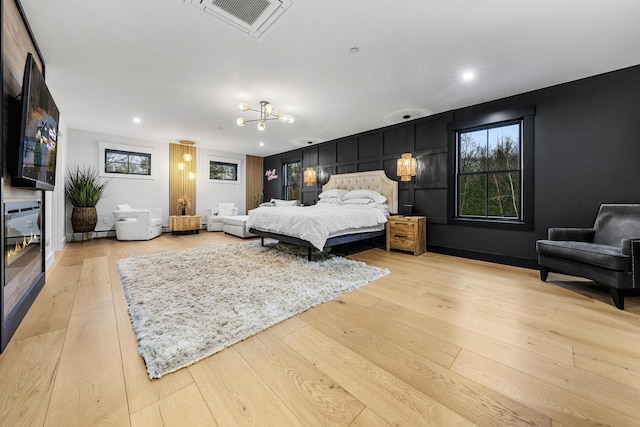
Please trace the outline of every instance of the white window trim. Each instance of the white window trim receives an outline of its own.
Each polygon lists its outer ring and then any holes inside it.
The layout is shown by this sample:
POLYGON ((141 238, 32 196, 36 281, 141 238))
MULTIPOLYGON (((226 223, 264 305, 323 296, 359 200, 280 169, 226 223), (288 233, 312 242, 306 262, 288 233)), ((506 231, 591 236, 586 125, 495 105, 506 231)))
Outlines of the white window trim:
POLYGON ((243 183, 243 179, 244 173, 242 168, 243 162, 241 159, 235 158, 229 158, 210 155, 206 155, 206 164, 204 169, 206 174, 206 181, 209 183, 213 183, 228 184, 235 185, 243 183), (237 173, 237 181, 211 179, 209 173, 210 162, 220 162, 234 164, 236 165, 237 173))
POLYGON ((99 176, 112 179, 137 179, 154 180, 156 175, 158 157, 156 155, 156 150, 153 148, 140 146, 126 145, 99 141, 99 176), (151 175, 122 174, 118 173, 105 173, 105 150, 113 150, 133 152, 138 153, 149 154, 151 158, 151 175))

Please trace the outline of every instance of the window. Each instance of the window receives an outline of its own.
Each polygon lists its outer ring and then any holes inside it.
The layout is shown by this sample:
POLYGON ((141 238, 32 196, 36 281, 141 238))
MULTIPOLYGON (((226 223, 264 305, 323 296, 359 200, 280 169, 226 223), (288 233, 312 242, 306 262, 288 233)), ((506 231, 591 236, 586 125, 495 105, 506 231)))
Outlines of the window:
POLYGON ((300 200, 300 196, 301 174, 300 175, 301 165, 300 161, 284 163, 283 166, 283 195, 286 200, 300 200))
POLYGON ((119 179, 131 179, 154 180, 158 162, 155 149, 149 147, 98 141, 99 151, 98 157, 99 167, 99 175, 104 178, 119 179))
POLYGON ((531 106, 501 111, 478 114, 473 117, 448 123, 451 173, 449 175, 448 196, 448 223, 511 229, 529 230, 533 228, 533 135, 535 107, 531 106))
POLYGON ((521 219, 521 161, 522 122, 502 124, 457 132, 458 174, 457 172, 457 216, 488 219, 517 220, 521 219))
POLYGON ((241 184, 244 173, 242 169, 242 160, 230 157, 221 157, 207 154, 205 167, 208 168, 207 182, 214 184, 227 184, 232 185, 241 184))
POLYGON ((151 176, 151 154, 111 149, 104 149, 104 173, 151 176))
POLYGON ((230 163, 218 161, 212 161, 212 159, 209 163, 209 180, 238 181, 238 165, 235 163, 230 163))

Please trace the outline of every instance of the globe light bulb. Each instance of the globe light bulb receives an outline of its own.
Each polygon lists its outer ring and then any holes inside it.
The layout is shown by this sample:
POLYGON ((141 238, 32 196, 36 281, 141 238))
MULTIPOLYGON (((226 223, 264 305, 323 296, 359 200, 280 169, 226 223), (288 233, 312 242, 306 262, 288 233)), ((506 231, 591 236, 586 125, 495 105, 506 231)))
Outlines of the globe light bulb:
POLYGON ((249 109, 249 108, 248 104, 244 103, 240 103, 242 104, 239 104, 239 109, 243 111, 248 111, 249 109))
POLYGON ((186 152, 183 156, 183 160, 186 162, 190 162, 193 158, 191 154, 187 153, 186 152))
POLYGON ((246 122, 247 121, 243 118, 241 117, 239 118, 238 118, 236 123, 237 123, 238 126, 244 126, 246 122))
POLYGON ((258 122, 257 126, 258 130, 263 131, 266 127, 265 122, 263 121, 259 121, 261 122, 258 122))
POLYGON ((181 162, 177 164, 177 168, 180 170, 184 170, 186 167, 187 166, 183 163, 181 162))
POLYGON ((197 177, 196 176, 194 172, 189 172, 188 174, 188 178, 191 180, 193 180, 197 177))

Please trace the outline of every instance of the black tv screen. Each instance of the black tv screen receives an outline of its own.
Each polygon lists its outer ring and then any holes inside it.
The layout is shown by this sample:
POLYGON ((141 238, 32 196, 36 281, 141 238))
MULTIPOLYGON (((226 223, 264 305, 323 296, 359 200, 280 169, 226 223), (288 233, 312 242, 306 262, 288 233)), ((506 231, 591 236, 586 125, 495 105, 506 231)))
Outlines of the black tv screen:
POLYGON ((25 66, 21 98, 20 141, 15 147, 14 155, 8 161, 14 168, 11 181, 13 186, 39 189, 44 190, 53 190, 55 185, 56 165, 58 142, 58 132, 59 112, 42 75, 31 54, 28 54, 25 66))

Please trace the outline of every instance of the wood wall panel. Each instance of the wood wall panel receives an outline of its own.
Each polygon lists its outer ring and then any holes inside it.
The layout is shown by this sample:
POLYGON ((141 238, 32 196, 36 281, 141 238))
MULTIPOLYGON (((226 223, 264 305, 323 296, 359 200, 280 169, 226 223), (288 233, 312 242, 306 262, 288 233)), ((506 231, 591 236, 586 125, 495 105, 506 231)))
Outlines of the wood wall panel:
POLYGON ((170 178, 169 183, 170 192, 169 199, 169 215, 182 215, 178 207, 178 199, 184 197, 192 203, 186 210, 186 215, 194 215, 196 211, 196 179, 189 179, 188 174, 190 172, 197 173, 196 167, 197 163, 197 152, 196 147, 187 145, 177 144, 170 144, 169 163, 170 178), (191 162, 184 162, 183 157, 186 154, 191 154, 192 158, 191 162), (187 166, 184 170, 180 170, 177 165, 182 162, 187 166))
POLYGON ((259 206, 256 202, 256 195, 259 193, 263 193, 263 159, 262 157, 247 155, 246 158, 246 205, 247 211, 259 206))

